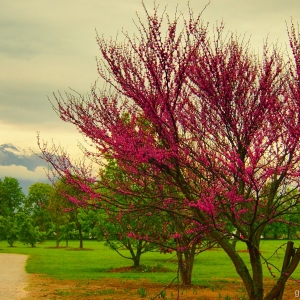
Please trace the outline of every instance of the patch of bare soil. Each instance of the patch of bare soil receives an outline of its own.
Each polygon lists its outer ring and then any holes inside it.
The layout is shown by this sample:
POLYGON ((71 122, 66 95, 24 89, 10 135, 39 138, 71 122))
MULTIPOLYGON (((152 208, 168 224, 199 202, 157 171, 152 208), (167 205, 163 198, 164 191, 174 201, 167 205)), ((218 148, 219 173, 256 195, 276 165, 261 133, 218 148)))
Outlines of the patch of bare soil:
MULTIPOLYGON (((124 300, 147 299, 154 299, 164 289, 163 285, 143 280, 134 280, 107 278, 96 280, 58 280, 39 275, 29 275, 30 279, 28 287, 28 294, 26 299, 100 299, 113 300, 120 299, 124 300)), ((228 279, 228 282, 220 281, 214 282, 214 284, 205 286, 193 286, 184 288, 175 284, 168 287, 165 294, 164 299, 204 300, 225 299, 228 295, 232 300, 245 299, 246 292, 243 285, 239 282, 228 279)), ((288 281, 283 298, 287 300, 295 298, 295 291, 300 289, 298 285, 293 281, 288 281)), ((269 288, 272 283, 270 279, 266 284, 269 288)), ((155 299, 163 299, 161 296, 155 299)))
POLYGON ((68 247, 64 246, 60 246, 58 247, 54 246, 50 246, 48 247, 43 247, 46 249, 65 249, 68 247))
POLYGON ((146 266, 142 265, 138 267, 131 266, 123 267, 112 269, 108 272, 115 273, 135 273, 139 273, 152 272, 150 273, 157 272, 172 272, 172 270, 168 268, 160 266, 146 266))

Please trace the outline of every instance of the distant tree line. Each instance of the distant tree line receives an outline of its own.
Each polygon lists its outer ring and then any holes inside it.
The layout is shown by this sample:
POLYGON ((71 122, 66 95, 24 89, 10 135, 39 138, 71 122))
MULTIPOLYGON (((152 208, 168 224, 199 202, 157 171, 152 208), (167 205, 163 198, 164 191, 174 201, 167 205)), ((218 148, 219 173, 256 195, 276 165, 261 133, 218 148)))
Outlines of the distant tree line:
MULTIPOLYGON (((92 228, 94 216, 92 211, 87 212, 84 208, 78 208, 61 196, 58 192, 58 188, 46 183, 34 183, 29 188, 28 196, 25 196, 16 178, 6 177, 0 181, 0 240, 6 240, 12 248, 17 240, 34 248, 37 243, 48 239, 52 239, 56 241, 56 247, 59 247, 61 240, 65 239, 68 246, 68 239, 79 239, 80 243, 79 247, 83 248, 83 239, 93 237, 92 228)), ((58 183, 57 186, 62 185, 62 183, 58 183)))

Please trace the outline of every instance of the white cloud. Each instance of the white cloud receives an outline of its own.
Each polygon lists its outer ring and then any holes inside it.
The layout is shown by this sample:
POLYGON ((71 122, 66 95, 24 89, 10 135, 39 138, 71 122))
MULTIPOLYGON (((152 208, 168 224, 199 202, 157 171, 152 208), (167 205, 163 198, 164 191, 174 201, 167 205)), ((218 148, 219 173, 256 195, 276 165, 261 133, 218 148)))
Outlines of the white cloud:
POLYGON ((10 165, 12 166, 0 166, 0 176, 1 178, 6 177, 11 177, 15 178, 19 180, 26 180, 34 182, 44 181, 47 180, 47 177, 45 168, 40 166, 38 167, 33 171, 28 170, 26 167, 22 166, 10 165))

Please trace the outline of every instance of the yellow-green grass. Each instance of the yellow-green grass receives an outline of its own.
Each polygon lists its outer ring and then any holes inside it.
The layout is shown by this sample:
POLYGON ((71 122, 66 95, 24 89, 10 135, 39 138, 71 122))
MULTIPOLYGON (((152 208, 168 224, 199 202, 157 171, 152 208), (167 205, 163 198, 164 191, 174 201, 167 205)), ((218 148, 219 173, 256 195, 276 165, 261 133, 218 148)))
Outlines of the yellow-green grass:
MULTIPOLYGON (((26 267, 27 273, 40 274, 44 274, 50 277, 58 279, 79 279, 92 280, 102 278, 141 279, 148 279, 156 282, 167 283, 176 277, 177 266, 176 261, 176 256, 173 254, 162 254, 154 252, 144 254, 141 258, 141 263, 145 266, 144 270, 139 272, 109 272, 110 270, 132 265, 131 261, 121 257, 115 252, 104 246, 104 242, 90 241, 84 241, 84 246, 86 250, 78 250, 78 241, 73 241, 69 242, 69 248, 54 248, 55 241, 48 241, 38 245, 34 248, 29 247, 17 242, 14 247, 9 247, 5 241, 0 241, 0 253, 16 253, 29 255, 26 267), (167 272, 150 272, 150 267, 159 266, 170 270, 167 272)), ((199 254, 196 258, 193 273, 193 283, 202 285, 224 280, 225 281, 239 278, 232 263, 222 249, 218 248, 213 249, 199 254)), ((286 241, 282 240, 271 241, 269 240, 263 240, 261 247, 262 255, 268 258, 286 241)), ((284 255, 283 249, 271 258, 270 262, 281 269, 284 255)), ((238 243, 237 249, 243 258, 248 259, 248 254, 244 252, 245 248, 244 244, 238 243)), ((292 276, 297 279, 300 279, 300 265, 292 276)), ((264 276, 270 278, 272 277, 264 264, 264 276)), ((300 241, 295 241, 295 247, 299 247, 300 241)), ((272 266, 272 269, 278 277, 279 273, 272 266)))

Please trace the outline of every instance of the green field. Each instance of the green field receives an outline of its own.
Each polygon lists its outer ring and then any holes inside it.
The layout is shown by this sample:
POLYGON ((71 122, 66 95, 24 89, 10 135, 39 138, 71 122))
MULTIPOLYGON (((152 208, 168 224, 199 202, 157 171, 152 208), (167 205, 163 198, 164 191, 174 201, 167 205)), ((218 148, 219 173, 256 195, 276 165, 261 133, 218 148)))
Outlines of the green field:
MULTIPOLYGON (((64 248, 54 249, 55 241, 49 241, 39 244, 34 249, 17 242, 15 247, 11 248, 5 241, 0 241, 0 253, 13 253, 26 254, 30 256, 27 262, 26 271, 33 274, 44 274, 52 278, 61 279, 86 279, 91 280, 105 277, 108 278, 115 278, 138 279, 142 278, 161 283, 169 283, 176 275, 177 265, 175 256, 171 254, 147 253, 142 256, 141 263, 145 267, 143 272, 118 273, 108 272, 112 269, 131 265, 131 261, 123 258, 113 251, 104 246, 104 242, 90 241, 84 241, 84 246, 86 250, 78 250, 78 241, 71 241, 68 248, 64 248), (168 272, 152 272, 148 271, 154 266, 162 266, 171 270, 168 272)), ((232 264, 223 251, 217 248, 199 254, 196 258, 193 273, 193 283, 202 285, 216 280, 237 279, 240 278, 236 273, 232 264)), ((281 240, 272 241, 264 240, 261 246, 262 254, 268 259, 280 245, 284 244, 287 241, 281 240)), ((272 257, 270 261, 280 269, 283 261, 284 251, 280 250, 277 254, 272 257)), ((300 279, 300 265, 292 277, 300 279)), ((265 277, 272 278, 265 265, 264 270, 265 277)), ((248 254, 241 251, 240 256, 247 258, 248 254)), ((238 243, 237 250, 243 250, 242 245, 238 243)), ((300 241, 295 241, 295 247, 299 247, 300 241)))

